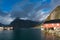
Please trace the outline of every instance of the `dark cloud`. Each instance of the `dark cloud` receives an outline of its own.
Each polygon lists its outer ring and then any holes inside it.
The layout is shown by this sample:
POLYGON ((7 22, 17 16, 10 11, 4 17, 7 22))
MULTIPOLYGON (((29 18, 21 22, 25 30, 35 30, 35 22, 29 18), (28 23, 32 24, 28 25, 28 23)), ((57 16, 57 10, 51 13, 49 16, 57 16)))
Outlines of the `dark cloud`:
POLYGON ((27 14, 32 11, 33 11, 33 9, 35 5, 36 4, 31 3, 33 4, 27 3, 25 3, 23 7, 22 5, 22 8, 21 5, 17 5, 20 6, 19 8, 15 7, 18 8, 16 9, 12 10, 11 14, 13 14, 10 16, 15 17, 22 17, 29 16, 27 14), (21 8, 20 12, 19 10, 18 11, 16 10, 19 9, 21 8), (22 10, 22 11, 21 12, 21 10, 22 10))
POLYGON ((9 14, 3 10, 4 11, 0 10, 0 23, 7 24, 8 24, 14 19, 12 18, 19 17, 22 19, 26 19, 25 20, 27 19, 37 21, 35 20, 40 21, 45 20, 47 17, 52 11, 56 6, 60 5, 60 0, 49 0, 51 1, 45 0, 37 0, 39 1, 35 0, 31 1, 33 0, 24 0, 20 2, 14 5, 13 5, 12 9, 9 14), (7 19, 8 19, 8 20, 7 21, 7 19))
POLYGON ((48 1, 48 0, 41 0, 36 2, 31 2, 31 1, 23 1, 23 2, 19 3, 14 6, 13 10, 11 11, 11 17, 20 17, 20 18, 25 18, 26 17, 29 18, 30 20, 36 20, 36 19, 39 20, 39 18, 44 20, 44 17, 48 14, 49 15, 52 10, 57 6, 57 4, 59 4, 60 1, 56 1, 56 0, 50 0, 48 1), (47 10, 48 12, 45 12, 41 10, 46 10, 46 9, 49 9, 47 10), (42 12, 44 12, 44 14, 41 15, 42 12), (20 9, 20 10, 19 9, 20 9), (40 11, 40 12, 39 11, 40 11), (39 13, 38 12, 39 12, 39 13), (43 17, 42 17, 43 16, 43 17))

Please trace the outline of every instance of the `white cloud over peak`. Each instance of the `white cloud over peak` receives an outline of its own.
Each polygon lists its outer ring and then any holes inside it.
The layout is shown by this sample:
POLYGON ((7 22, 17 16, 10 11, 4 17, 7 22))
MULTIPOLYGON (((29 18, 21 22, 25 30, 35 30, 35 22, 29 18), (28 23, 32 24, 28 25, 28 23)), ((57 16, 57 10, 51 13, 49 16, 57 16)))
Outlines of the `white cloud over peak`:
POLYGON ((7 15, 7 16, 2 17, 4 16, 0 16, 0 23, 5 24, 10 24, 13 20, 14 19, 9 16, 11 15, 7 15))
POLYGON ((36 20, 42 21, 46 19, 47 17, 52 11, 56 6, 60 5, 60 0, 49 0, 51 1, 45 0, 40 0, 36 2, 36 0, 33 0, 35 2, 31 2, 32 0, 25 0, 27 1, 23 0, 22 2, 17 3, 14 5, 13 6, 11 11, 10 12, 9 14, 8 11, 3 10, 2 13, 0 10, 0 23, 7 24, 11 23, 14 19, 16 17, 20 17, 20 19, 27 20, 31 20, 38 21, 36 20))

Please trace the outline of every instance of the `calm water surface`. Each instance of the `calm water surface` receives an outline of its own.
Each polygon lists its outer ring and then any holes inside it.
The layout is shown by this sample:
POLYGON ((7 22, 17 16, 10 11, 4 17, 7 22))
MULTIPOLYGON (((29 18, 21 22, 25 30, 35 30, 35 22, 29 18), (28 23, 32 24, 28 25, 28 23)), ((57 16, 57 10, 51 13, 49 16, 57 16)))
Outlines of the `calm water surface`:
POLYGON ((10 30, 9 32, 8 30, 0 31, 0 40, 41 40, 41 33, 40 29, 21 29, 17 31, 10 30))
MULTIPOLYGON (((50 34, 46 34, 42 32, 40 29, 21 29, 17 31, 13 31, 13 30, 7 31, 8 30, 0 31, 0 40, 56 40, 55 38, 57 37, 54 36, 50 34)), ((59 38, 60 39, 60 38, 59 38)), ((58 40, 58 39, 57 40, 58 40)))

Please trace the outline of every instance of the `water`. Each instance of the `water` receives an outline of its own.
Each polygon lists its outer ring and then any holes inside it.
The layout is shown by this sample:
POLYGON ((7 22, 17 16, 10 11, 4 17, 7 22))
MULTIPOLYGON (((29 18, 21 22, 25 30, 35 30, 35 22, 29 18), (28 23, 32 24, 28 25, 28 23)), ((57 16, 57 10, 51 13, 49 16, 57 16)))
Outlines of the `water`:
POLYGON ((8 31, 9 30, 0 31, 0 40, 41 40, 41 33, 40 29, 21 29, 17 31, 10 30, 8 31))
POLYGON ((9 30, 0 31, 0 40, 60 40, 60 37, 58 37, 48 33, 45 33, 39 29, 33 29, 29 28, 31 29, 21 29, 17 31, 10 30, 8 31, 9 30))
POLYGON ((3 30, 5 31, 0 31, 0 40, 12 40, 13 36, 13 31, 9 30, 11 31, 3 30))

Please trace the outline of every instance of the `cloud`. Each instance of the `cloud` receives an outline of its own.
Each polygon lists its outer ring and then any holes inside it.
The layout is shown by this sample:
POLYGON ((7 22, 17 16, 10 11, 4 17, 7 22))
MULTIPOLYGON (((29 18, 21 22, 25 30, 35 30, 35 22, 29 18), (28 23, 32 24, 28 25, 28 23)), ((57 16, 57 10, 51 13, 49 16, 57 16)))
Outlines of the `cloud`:
POLYGON ((1 9, 0 12, 0 23, 5 24, 10 24, 13 20, 14 19, 10 17, 11 15, 5 12, 5 14, 1 9))
POLYGON ((55 5, 60 5, 60 0, 54 0, 53 3, 54 1, 55 5))
POLYGON ((39 10, 35 15, 35 16, 34 20, 39 21, 44 21, 47 17, 49 15, 49 11, 46 11, 49 9, 41 9, 43 10, 39 10))
POLYGON ((42 21, 46 19, 47 17, 52 11, 56 6, 60 5, 60 0, 37 0, 39 1, 35 0, 31 1, 33 0, 23 0, 23 1, 16 3, 18 4, 13 5, 12 9, 9 14, 7 11, 3 10, 5 11, 1 11, 0 9, 0 23, 7 24, 11 23, 11 21, 13 21, 15 17, 20 17, 20 19, 27 20, 40 21, 42 21), (7 21, 7 19, 8 19, 8 20, 7 21))
POLYGON ((33 3, 34 2, 24 1, 20 3, 16 4, 11 12, 11 17, 23 17, 21 18, 26 17, 28 17, 33 18, 33 17, 35 13, 43 8, 48 7, 47 4, 48 3, 49 5, 49 2, 42 0, 44 1, 41 0, 40 1, 33 3), (40 4, 39 5, 39 3, 40 3, 40 4), (44 3, 46 4, 43 4, 44 3), (19 9, 20 9, 20 10, 19 11, 19 9), (30 15, 32 16, 29 16, 30 15))
POLYGON ((19 18, 23 20, 28 20, 30 18, 26 17, 24 18, 19 18))
POLYGON ((17 3, 17 7, 14 7, 11 13, 11 16, 14 17, 23 17, 27 16, 28 13, 31 12, 35 4, 26 2, 25 3, 20 5, 21 4, 18 5, 17 3), (20 9, 20 10, 19 11, 19 9, 20 9), (18 11, 17 12, 17 10, 18 10, 18 11))
POLYGON ((14 19, 9 16, 11 15, 8 15, 4 17, 2 16, 0 16, 0 23, 5 24, 6 25, 11 23, 14 19))

